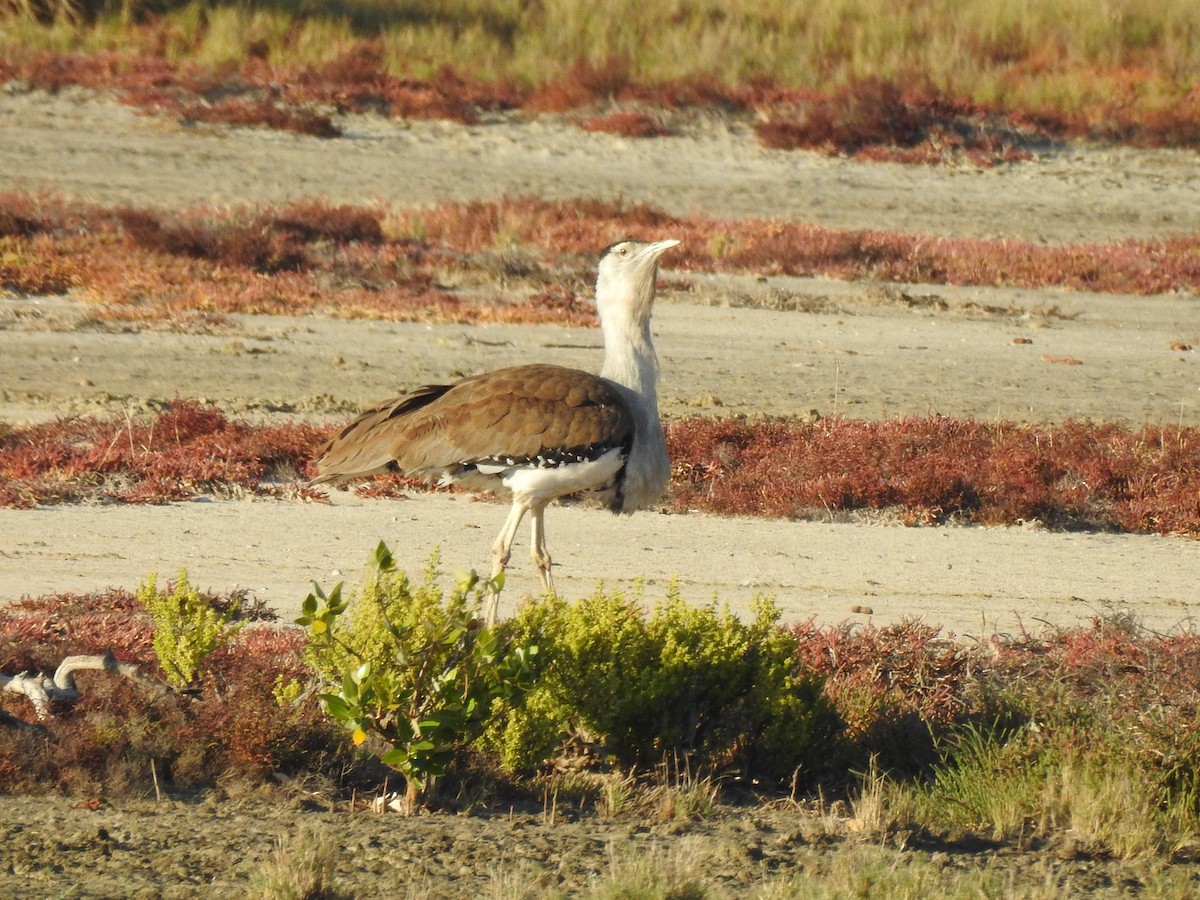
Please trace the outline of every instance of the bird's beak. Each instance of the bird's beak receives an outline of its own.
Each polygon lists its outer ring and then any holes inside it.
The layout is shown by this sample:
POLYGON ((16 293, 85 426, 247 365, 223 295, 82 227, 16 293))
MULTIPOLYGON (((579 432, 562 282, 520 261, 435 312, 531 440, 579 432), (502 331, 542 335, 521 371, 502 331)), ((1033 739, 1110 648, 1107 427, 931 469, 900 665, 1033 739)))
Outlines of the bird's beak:
POLYGON ((669 249, 678 245, 681 241, 674 239, 668 239, 648 244, 643 251, 646 256, 657 257, 662 253, 669 249))

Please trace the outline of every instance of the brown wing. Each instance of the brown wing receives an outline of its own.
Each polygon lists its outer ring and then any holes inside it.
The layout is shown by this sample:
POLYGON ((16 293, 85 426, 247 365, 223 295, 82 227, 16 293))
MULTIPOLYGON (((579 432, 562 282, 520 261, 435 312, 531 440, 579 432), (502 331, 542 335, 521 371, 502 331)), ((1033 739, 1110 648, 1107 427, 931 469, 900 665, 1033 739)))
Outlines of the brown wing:
POLYGON ((535 458, 548 453, 605 449, 630 443, 633 426, 629 410, 616 387, 598 376, 578 370, 549 365, 528 365, 502 369, 468 378, 454 384, 425 386, 363 414, 326 445, 316 461, 318 476, 313 483, 378 473, 394 468, 413 474, 431 474, 482 460, 535 458))

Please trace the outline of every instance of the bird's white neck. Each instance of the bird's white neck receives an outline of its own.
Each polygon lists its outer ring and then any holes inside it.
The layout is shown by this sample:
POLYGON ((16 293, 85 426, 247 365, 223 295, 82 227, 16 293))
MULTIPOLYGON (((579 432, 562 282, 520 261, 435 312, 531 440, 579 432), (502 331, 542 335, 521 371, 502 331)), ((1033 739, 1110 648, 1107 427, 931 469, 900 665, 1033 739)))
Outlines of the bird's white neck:
POLYGON ((634 393, 647 405, 657 412, 658 361, 653 345, 648 321, 639 328, 631 323, 604 321, 602 325, 605 344, 605 358, 601 376, 627 388, 634 393))
POLYGON ((658 366, 648 322, 640 329, 619 328, 609 323, 604 324, 606 352, 601 376, 618 385, 624 395, 635 420, 634 437, 625 471, 622 512, 630 512, 653 505, 661 498, 670 476, 664 433, 659 415, 657 396, 658 366))
MULTIPOLYGON (((605 358, 601 376, 619 387, 634 418, 633 440, 624 470, 621 512, 629 512, 650 506, 659 501, 669 481, 670 469, 664 434, 658 411, 658 363, 651 336, 650 324, 657 272, 656 257, 635 256, 631 257, 632 267, 622 267, 615 258, 602 261, 597 278, 596 297, 605 343, 605 358)), ((647 245, 649 251, 655 254, 674 244, 647 245)), ((622 257, 632 248, 626 244, 616 246, 622 257)))

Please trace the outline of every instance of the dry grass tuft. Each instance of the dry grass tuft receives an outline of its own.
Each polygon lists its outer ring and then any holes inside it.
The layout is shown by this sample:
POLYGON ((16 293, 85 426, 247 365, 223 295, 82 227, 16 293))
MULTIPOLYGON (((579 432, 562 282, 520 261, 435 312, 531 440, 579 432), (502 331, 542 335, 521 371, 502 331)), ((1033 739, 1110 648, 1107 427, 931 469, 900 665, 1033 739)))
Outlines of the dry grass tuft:
POLYGON ((317 829, 307 828, 288 840, 278 839, 272 853, 260 868, 255 889, 251 895, 259 900, 335 900, 351 896, 336 889, 334 876, 337 860, 334 837, 317 829))

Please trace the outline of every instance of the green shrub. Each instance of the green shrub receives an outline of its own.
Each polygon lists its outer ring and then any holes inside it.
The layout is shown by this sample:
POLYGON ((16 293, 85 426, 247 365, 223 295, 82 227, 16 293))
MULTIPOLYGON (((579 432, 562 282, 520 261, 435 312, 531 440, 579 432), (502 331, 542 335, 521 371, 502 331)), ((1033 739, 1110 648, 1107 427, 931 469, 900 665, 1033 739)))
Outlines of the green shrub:
POLYGON ((242 624, 229 624, 239 611, 239 603, 235 598, 224 609, 219 609, 190 584, 185 570, 181 570, 178 579, 167 593, 157 591, 156 573, 151 573, 146 582, 139 585, 136 596, 152 617, 154 624, 153 648, 169 683, 180 688, 192 685, 204 660, 221 644, 239 631, 242 624))
POLYGON ((341 583, 328 596, 318 587, 306 598, 299 623, 309 629, 310 639, 305 658, 334 689, 320 696, 327 712, 351 731, 355 744, 362 744, 373 734, 390 745, 379 760, 405 775, 410 806, 435 778, 443 774, 456 751, 470 743, 482 730, 496 700, 512 699, 528 685, 528 660, 538 648, 506 645, 494 632, 479 625, 479 607, 494 587, 472 573, 461 580, 447 598, 438 586, 437 553, 432 556, 422 584, 414 586, 405 573, 398 571, 385 544, 379 543, 366 580, 353 599, 343 602, 341 583))
POLYGON ((559 746, 564 736, 582 730, 602 742, 609 757, 623 767, 649 767, 673 755, 715 767, 735 766, 745 773, 776 779, 791 777, 797 768, 813 769, 837 730, 837 720, 821 692, 820 681, 798 668, 795 638, 778 627, 779 611, 768 598, 754 601, 754 620, 745 624, 725 608, 688 606, 673 590, 647 614, 639 601, 603 591, 570 605, 553 597, 526 605, 509 625, 515 644, 536 641, 540 649, 534 685, 519 707, 509 709, 492 734, 507 769, 537 765, 559 746))

